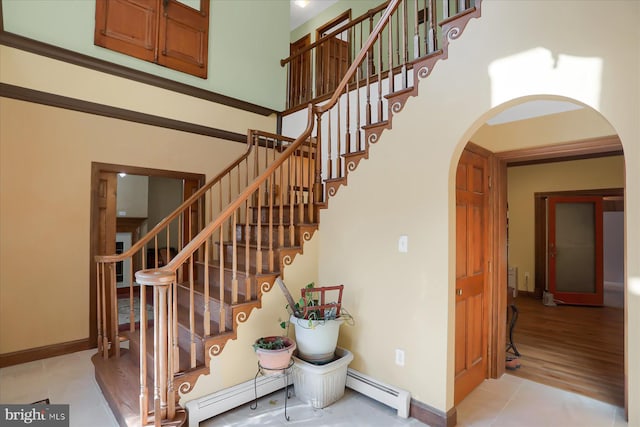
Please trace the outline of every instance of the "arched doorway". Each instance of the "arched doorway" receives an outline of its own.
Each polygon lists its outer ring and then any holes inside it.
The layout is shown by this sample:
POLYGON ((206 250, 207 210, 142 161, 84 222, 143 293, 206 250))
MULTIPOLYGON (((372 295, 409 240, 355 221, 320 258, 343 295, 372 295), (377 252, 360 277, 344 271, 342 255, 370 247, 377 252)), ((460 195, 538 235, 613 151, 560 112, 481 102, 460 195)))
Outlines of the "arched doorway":
MULTIPOLYGON (((491 172, 493 198, 490 207, 494 215, 489 214, 492 222, 495 244, 489 252, 489 262, 493 264, 495 276, 491 276, 491 284, 486 321, 488 325, 487 348, 489 355, 487 377, 500 377, 505 371, 506 317, 508 301, 507 268, 515 264, 518 269, 517 277, 521 293, 534 295, 535 286, 546 272, 535 270, 533 224, 528 237, 514 230, 513 217, 514 203, 524 204, 511 193, 520 191, 509 187, 511 172, 516 168, 526 168, 535 169, 534 165, 555 165, 550 169, 562 169, 565 164, 565 179, 546 189, 583 189, 575 181, 566 165, 571 162, 573 168, 581 161, 591 162, 591 174, 593 175, 593 164, 599 159, 608 158, 619 173, 615 186, 610 179, 598 184, 599 188, 624 186, 624 162, 621 144, 610 124, 596 111, 572 100, 549 97, 543 101, 553 101, 541 109, 529 108, 532 101, 541 101, 541 97, 530 98, 510 101, 511 106, 520 108, 508 108, 505 114, 492 115, 470 138, 471 142, 492 152, 496 156, 491 172), (531 262, 513 261, 526 255, 514 256, 514 241, 517 237, 519 246, 530 245, 531 262), (559 103, 559 109, 554 111, 552 103, 559 103), (586 127, 590 129, 590 134, 581 131, 586 127), (589 126, 578 127, 580 123, 589 123, 589 126), (509 219, 507 219, 507 206, 509 206, 509 219)), ((534 215, 534 198, 531 194, 529 206, 519 206, 534 215)), ((619 395, 623 395, 625 386, 621 380, 619 395)), ((624 377, 624 365, 620 363, 620 377, 624 377)), ((620 340, 623 340, 624 332, 619 330, 620 340)))

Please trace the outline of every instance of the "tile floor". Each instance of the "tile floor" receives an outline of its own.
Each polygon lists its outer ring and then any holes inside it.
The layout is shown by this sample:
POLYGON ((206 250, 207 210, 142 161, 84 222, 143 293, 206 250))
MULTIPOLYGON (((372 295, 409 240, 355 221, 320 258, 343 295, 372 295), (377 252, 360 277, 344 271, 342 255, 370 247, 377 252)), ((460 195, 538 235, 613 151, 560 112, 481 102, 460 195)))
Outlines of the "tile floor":
MULTIPOLYGON (((626 426, 623 409, 579 395, 553 388, 509 375, 504 375, 501 379, 486 381, 466 398, 458 407, 458 426, 531 427, 619 427, 626 426)), ((75 427, 116 427, 117 423, 95 381, 90 358, 96 350, 80 352, 0 369, 0 403, 28 403, 49 398, 52 404, 61 403, 70 403, 70 426, 75 427)), ((403 419, 396 417, 393 410, 353 391, 346 390, 345 397, 329 407, 316 410, 293 397, 288 404, 288 411, 291 421, 287 423, 283 417, 283 395, 281 391, 260 399, 257 410, 251 411, 247 404, 200 424, 205 427, 258 425, 339 426, 424 426, 415 419, 403 419)))

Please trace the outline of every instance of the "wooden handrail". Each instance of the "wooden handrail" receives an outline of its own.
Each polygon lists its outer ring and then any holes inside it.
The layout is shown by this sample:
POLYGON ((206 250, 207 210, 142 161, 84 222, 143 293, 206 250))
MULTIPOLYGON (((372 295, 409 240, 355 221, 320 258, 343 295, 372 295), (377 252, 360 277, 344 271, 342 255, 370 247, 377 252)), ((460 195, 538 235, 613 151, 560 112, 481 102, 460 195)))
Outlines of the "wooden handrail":
POLYGON ((253 130, 249 130, 247 137, 247 150, 231 164, 198 190, 171 213, 157 224, 143 237, 137 241, 126 251, 120 254, 106 255, 95 255, 95 261, 107 263, 112 262, 119 262, 131 257, 144 247, 144 245, 150 241, 163 230, 175 219, 229 173, 250 155, 253 148, 252 140, 254 135, 291 142, 295 139, 266 132, 253 130))
POLYGON ((206 184, 198 190, 171 213, 152 228, 145 236, 141 238, 126 251, 120 254, 108 255, 95 255, 95 261, 107 263, 112 262, 119 262, 131 257, 144 247, 143 246, 158 234, 184 211, 207 192, 211 188, 232 170, 248 157, 254 147, 251 143, 253 131, 249 130, 247 137, 247 141, 248 147, 244 154, 243 154, 206 184))
MULTIPOLYGON (((175 272, 204 242, 222 223, 230 218, 236 209, 258 190, 261 184, 265 182, 280 165, 307 140, 313 130, 314 125, 313 114, 313 107, 309 104, 308 111, 308 121, 306 129, 303 132, 283 153, 278 159, 274 162, 225 208, 219 215, 193 238, 163 269, 175 272)), ((155 269, 144 270, 144 274, 148 274, 155 269)))
POLYGON ((370 34, 366 42, 346 72, 339 85, 335 90, 333 95, 328 102, 320 106, 315 106, 313 111, 317 114, 322 114, 334 106, 344 91, 345 87, 352 78, 360 64, 364 59, 367 53, 371 48, 392 14, 397 8, 401 0, 391 0, 386 10, 370 34))

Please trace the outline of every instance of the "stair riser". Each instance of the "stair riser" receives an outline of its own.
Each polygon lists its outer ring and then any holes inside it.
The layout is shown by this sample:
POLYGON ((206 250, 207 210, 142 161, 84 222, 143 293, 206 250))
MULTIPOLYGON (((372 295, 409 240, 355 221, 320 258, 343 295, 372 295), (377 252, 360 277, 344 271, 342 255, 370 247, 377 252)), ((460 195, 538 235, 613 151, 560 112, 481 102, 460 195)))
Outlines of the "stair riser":
MULTIPOLYGON (((178 343, 179 347, 186 350, 186 361, 180 360, 180 366, 188 368, 190 367, 190 358, 191 338, 191 334, 188 328, 183 325, 179 325, 178 330, 178 343)), ((194 336, 195 349, 196 361, 198 366, 204 364, 203 358, 205 353, 203 340, 197 336, 194 336)))
MULTIPOLYGON (((251 222, 257 223, 259 217, 262 223, 269 223, 270 217, 270 209, 264 207, 260 209, 256 208, 251 208, 251 222)), ((304 205, 303 212, 302 221, 300 221, 300 216, 299 207, 294 207, 293 223, 296 224, 301 222, 305 223, 310 222, 308 209, 308 205, 304 205)), ((290 224, 291 222, 290 212, 291 206, 283 206, 283 224, 290 224)), ((272 220, 274 224, 279 224, 280 218, 279 214, 280 208, 279 206, 273 206, 273 216, 272 220)))
MULTIPOLYGON (((263 244, 268 243, 270 233, 275 246, 279 246, 278 242, 279 242, 280 229, 279 225, 275 225, 272 227, 263 224, 260 228, 256 225, 249 225, 248 227, 242 226, 238 226, 237 239, 238 242, 246 243, 245 241, 248 233, 249 241, 252 244, 256 244, 258 235, 259 233, 263 244), (271 233, 268 231, 271 229, 271 233)), ((290 225, 283 225, 282 232, 285 246, 291 246, 291 240, 290 225)), ((297 245, 297 233, 298 226, 295 226, 293 241, 294 241, 293 245, 297 245)))
MULTIPOLYGON (((262 271, 266 272, 270 271, 269 265, 270 253, 268 247, 262 247, 261 252, 259 256, 257 249, 252 247, 249 248, 249 258, 247 259, 246 248, 238 246, 237 249, 237 262, 241 265, 248 265, 253 268, 258 268, 258 260, 260 257, 262 264, 262 271)), ((233 252, 233 245, 229 244, 225 244, 225 255, 229 262, 232 258, 233 252)), ((274 270, 278 270, 279 266, 277 261, 278 251, 275 247, 272 252, 274 265, 273 266, 274 270)))
MULTIPOLYGON (((153 385, 154 373, 154 362, 153 345, 151 344, 154 338, 153 333, 153 329, 149 329, 147 332, 147 338, 148 342, 146 354, 147 374, 148 384, 153 385)), ((140 361, 140 352, 139 339, 131 340, 130 341, 129 347, 130 349, 132 360, 140 361)), ((185 352, 189 349, 181 345, 182 353, 179 362, 179 369, 181 372, 190 368, 188 359, 185 355, 185 352)), ((198 356, 198 364, 204 364, 202 356, 198 356)))
MULTIPOLYGON (((210 264, 209 270, 210 295, 214 297, 214 289, 216 294, 219 287, 220 279, 220 270, 219 266, 211 266, 210 264)), ((238 295, 244 297, 247 295, 246 290, 246 281, 247 275, 242 271, 238 270, 236 273, 236 277, 238 281, 238 295)), ((233 278, 233 271, 229 269, 223 269, 224 275, 224 282, 226 290, 230 290, 233 278)), ((204 264, 198 263, 196 267, 198 270, 198 283, 204 283, 204 264)), ((250 291, 252 296, 246 299, 252 299, 256 293, 254 284, 256 280, 249 274, 249 279, 251 282, 250 291)))
MULTIPOLYGON (((178 286, 178 302, 179 310, 189 310, 190 293, 189 290, 181 286, 178 286)), ((217 295, 211 295, 209 299, 209 303, 211 318, 214 319, 219 315, 221 305, 218 299, 216 299, 217 295)), ((194 292, 194 309, 197 314, 204 316, 204 296, 199 293, 194 292)), ((225 319, 228 326, 232 320, 232 310, 230 304, 230 300, 224 304, 225 311, 225 319)), ((211 333, 215 333, 218 331, 211 331, 211 333)), ((184 326, 188 328, 188 324, 184 326)))

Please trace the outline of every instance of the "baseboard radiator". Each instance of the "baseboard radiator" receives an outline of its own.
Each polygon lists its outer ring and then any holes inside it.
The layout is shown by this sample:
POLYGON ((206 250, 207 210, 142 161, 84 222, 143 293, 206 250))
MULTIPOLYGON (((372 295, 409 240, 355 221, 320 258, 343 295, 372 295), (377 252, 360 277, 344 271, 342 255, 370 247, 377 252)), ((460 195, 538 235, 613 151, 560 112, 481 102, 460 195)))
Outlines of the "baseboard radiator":
POLYGON ((397 410, 397 416, 404 418, 408 418, 409 414, 411 396, 409 392, 381 382, 375 379, 350 368, 347 371, 347 377, 346 386, 356 391, 397 410))
MULTIPOLYGON (((261 397, 282 389, 286 386, 283 377, 278 375, 276 376, 259 376, 256 380, 254 390, 254 380, 250 380, 232 387, 222 390, 207 396, 192 400, 186 403, 189 421, 189 427, 197 427, 200 422, 245 404, 254 400, 257 391, 257 396, 261 397)), ((347 369, 347 375, 346 386, 356 391, 397 410, 397 416, 408 419, 411 396, 409 392, 390 386, 352 369, 347 369)), ((294 375, 288 375, 290 385, 294 375)))
MULTIPOLYGON (((186 408, 188 412, 189 423, 189 427, 198 427, 200 422, 245 404, 254 400, 257 394, 258 398, 283 389, 285 386, 285 379, 280 375, 265 376, 259 376, 255 381, 255 389, 253 379, 237 385, 197 399, 192 400, 186 403, 186 408)), ((292 384, 293 375, 287 375, 289 384, 292 384)))

